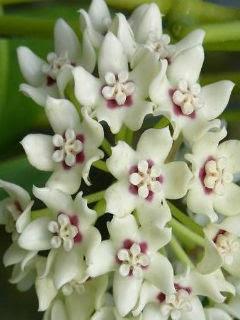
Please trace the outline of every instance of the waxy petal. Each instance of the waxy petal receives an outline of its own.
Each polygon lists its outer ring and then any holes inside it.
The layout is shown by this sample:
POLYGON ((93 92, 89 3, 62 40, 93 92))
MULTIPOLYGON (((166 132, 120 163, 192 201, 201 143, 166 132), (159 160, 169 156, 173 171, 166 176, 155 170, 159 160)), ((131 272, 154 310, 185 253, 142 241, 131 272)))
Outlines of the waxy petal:
POLYGON ((28 158, 28 161, 35 167, 40 170, 45 171, 52 171, 54 166, 53 160, 52 159, 52 155, 54 151, 54 147, 52 141, 52 137, 48 135, 40 134, 28 134, 21 142, 21 143, 25 151, 28 158))
POLYGON ((93 0, 90 5, 88 13, 95 29, 100 32, 103 33, 107 31, 107 28, 111 22, 111 17, 110 12, 106 3, 104 0, 93 0))
POLYGON ((224 189, 224 193, 221 197, 221 195, 215 195, 213 204, 216 211, 224 215, 228 216, 232 216, 240 213, 240 208, 239 210, 240 204, 240 187, 237 185, 233 183, 228 183, 230 184, 225 184, 224 189))
POLYGON ((171 149, 173 141, 170 132, 169 127, 165 127, 167 128, 159 129, 149 129, 144 132, 141 136, 137 145, 137 151, 143 159, 150 160, 157 164, 160 164, 164 162, 171 149))
POLYGON ((205 115, 206 119, 211 120, 216 118, 223 112, 227 105, 229 101, 230 97, 230 95, 234 86, 234 83, 230 81, 220 81, 218 82, 204 86, 201 91, 201 95, 200 96, 204 104, 204 106, 202 109, 203 114, 205 115))
POLYGON ((229 141, 225 141, 218 146, 217 154, 221 157, 225 157, 227 160, 227 170, 234 174, 240 172, 240 161, 239 157, 240 147, 240 141, 236 140, 227 140, 229 141))
POLYGON ((48 250, 52 247, 50 242, 52 235, 48 230, 48 225, 50 221, 50 219, 45 217, 44 218, 40 218, 34 221, 28 225, 20 236, 18 240, 18 243, 20 247, 24 249, 33 251, 48 250))
POLYGON ((41 86, 43 83, 44 79, 44 75, 42 71, 42 68, 45 63, 45 62, 32 52, 29 48, 25 47, 20 47, 17 49, 17 53, 19 65, 24 78, 30 85, 35 86, 41 86))
POLYGON ((98 69, 100 76, 103 80, 106 74, 106 73, 110 72, 114 74, 118 74, 123 71, 128 71, 128 63, 127 56, 124 52, 124 51, 123 47, 121 43, 113 33, 109 32, 105 37, 99 52, 98 69))

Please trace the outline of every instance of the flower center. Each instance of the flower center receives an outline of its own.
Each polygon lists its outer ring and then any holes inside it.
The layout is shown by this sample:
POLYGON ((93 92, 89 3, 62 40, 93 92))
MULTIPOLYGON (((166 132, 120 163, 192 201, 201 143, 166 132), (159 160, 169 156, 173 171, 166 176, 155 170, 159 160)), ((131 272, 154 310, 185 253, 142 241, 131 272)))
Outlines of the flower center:
POLYGON ((63 162, 67 167, 71 167, 80 162, 81 164, 84 160, 84 154, 83 150, 84 144, 84 136, 79 134, 77 136, 73 129, 67 129, 64 135, 64 136, 57 134, 56 133, 53 137, 53 144, 55 148, 55 150, 52 157, 55 162, 63 162))
POLYGON ((131 276, 133 276, 137 278, 142 278, 143 273, 143 269, 147 268, 150 264, 150 259, 147 253, 146 252, 146 243, 137 243, 133 242, 127 243, 130 241, 125 241, 124 243, 124 247, 118 250, 117 255, 117 260, 120 265, 119 270, 120 275, 124 277, 131 276))
POLYGON ((137 166, 133 168, 134 169, 130 171, 129 180, 130 184, 137 189, 137 192, 140 198, 146 199, 154 193, 160 193, 162 189, 161 187, 162 181, 163 183, 163 178, 161 174, 161 170, 159 166, 152 164, 152 162, 150 161, 142 160, 140 161, 139 161, 137 166))
POLYGON ((113 101, 116 102, 117 106, 129 106, 131 103, 131 99, 130 99, 136 88, 135 89, 135 84, 131 81, 127 80, 129 79, 129 74, 127 71, 123 71, 118 74, 119 75, 114 75, 114 74, 110 72, 106 73, 105 78, 106 85, 102 88, 102 94, 105 99, 109 101, 113 101))
POLYGON ((167 59, 169 58, 171 53, 169 43, 170 45, 170 36, 166 34, 164 34, 159 38, 158 36, 157 38, 155 34, 150 34, 150 35, 145 46, 148 49, 152 52, 154 53, 155 57, 159 60, 163 59, 167 59))
POLYGON ((226 230, 220 230, 216 236, 213 241, 214 241, 218 251, 222 258, 225 264, 230 265, 233 263, 233 257, 234 253, 238 251, 240 248, 240 244, 237 237, 234 235, 225 231, 226 230))
POLYGON ((76 280, 73 280, 63 286, 62 289, 62 291, 65 296, 69 296, 73 293, 75 292, 79 294, 80 295, 84 293, 85 292, 85 288, 84 284, 76 280))
POLYGON ((181 318, 182 314, 182 312, 188 312, 192 311, 192 307, 191 298, 192 300, 191 288, 184 288, 178 285, 175 285, 176 293, 171 295, 166 295, 162 293, 161 293, 157 296, 157 300, 161 303, 161 312, 165 319, 171 317, 172 320, 177 320, 181 318))
POLYGON ((60 70, 61 70, 63 66, 68 65, 74 65, 70 60, 67 52, 58 56, 56 53, 52 52, 47 55, 47 60, 48 64, 43 65, 42 70, 43 73, 47 75, 47 83, 49 86, 53 84, 55 82, 60 70))
POLYGON ((62 244, 65 251, 70 251, 73 247, 75 240, 79 233, 79 230, 77 226, 71 223, 69 216, 63 213, 62 213, 58 215, 57 221, 51 221, 48 226, 48 229, 52 234, 53 232, 53 236, 51 240, 51 244, 53 248, 60 248, 62 244))
MULTIPOLYGON (((204 105, 200 95, 201 93, 201 88, 199 84, 198 83, 192 84, 187 84, 189 83, 185 80, 180 80, 178 84, 177 89, 173 92, 172 97, 173 102, 175 106, 176 107, 180 108, 181 114, 186 116, 190 116, 191 115, 197 110, 203 107, 204 105)), ((175 113, 179 113, 175 109, 175 113)))
POLYGON ((216 159, 211 159, 206 162, 204 168, 204 176, 202 180, 202 182, 204 186, 207 190, 214 191, 216 194, 221 195, 224 193, 224 184, 232 182, 233 178, 233 176, 227 169, 227 160, 224 156, 220 158, 215 160, 216 159))

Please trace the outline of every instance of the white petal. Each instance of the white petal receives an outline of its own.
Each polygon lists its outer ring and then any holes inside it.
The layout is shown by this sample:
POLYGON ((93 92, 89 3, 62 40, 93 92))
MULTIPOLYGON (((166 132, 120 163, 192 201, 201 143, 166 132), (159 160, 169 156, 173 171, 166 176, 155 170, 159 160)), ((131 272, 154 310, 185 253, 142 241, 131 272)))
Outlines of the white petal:
POLYGON ((123 277, 118 273, 120 272, 115 272, 114 274, 113 287, 113 294, 116 307, 120 315, 124 317, 125 316, 133 309, 137 302, 139 296, 140 290, 142 284, 142 280, 134 277, 123 277))
POLYGON ((144 275, 145 279, 159 288, 160 291, 167 294, 171 294, 175 292, 174 283, 174 272, 171 264, 167 258, 159 253, 155 253, 157 254, 152 255, 152 259, 149 267, 145 270, 144 275))
POLYGON ((208 120, 211 120, 217 118, 224 110, 226 108, 229 101, 230 95, 234 86, 234 83, 230 81, 220 81, 203 87, 201 91, 201 95, 200 96, 204 104, 204 106, 202 110, 205 116, 208 120))
POLYGON ((199 45, 193 48, 184 51, 175 58, 174 64, 168 72, 168 77, 171 81, 173 84, 177 84, 180 80, 184 79, 191 83, 194 83, 198 81, 199 76, 202 66, 204 59, 204 54, 203 47, 199 45))
POLYGON ((163 182, 162 187, 164 191, 164 194, 167 199, 178 199, 183 197, 186 193, 189 187, 191 178, 192 178, 192 174, 188 167, 186 163, 181 161, 176 161, 164 165, 162 168, 163 182))
POLYGON ((158 164, 164 162, 171 148, 173 141, 170 132, 169 127, 165 127, 167 128, 159 129, 149 129, 144 132, 141 136, 137 145, 137 152, 145 159, 151 160, 158 164))
POLYGON ((161 229, 158 227, 154 225, 152 226, 148 225, 144 225, 140 230, 142 236, 142 240, 146 241, 148 245, 150 251, 155 252, 156 252, 170 242, 172 235, 171 229, 169 228, 165 228, 161 229))
POLYGON ((207 238, 205 239, 204 254, 203 258, 200 262, 197 267, 200 272, 204 274, 208 274, 213 272, 220 268, 221 267, 223 262, 221 257, 217 250, 217 249, 212 240, 207 238))
POLYGON ((52 305, 51 316, 50 320, 68 320, 68 318, 65 305, 64 304, 60 299, 56 300, 55 299, 53 306, 52 305))
POLYGON ((72 63, 76 62, 80 55, 80 46, 79 41, 77 36, 71 27, 62 19, 58 19, 55 25, 54 31, 54 35, 55 51, 58 55, 62 55, 67 54, 70 59, 72 63))
POLYGON ((136 206, 137 196, 132 194, 129 190, 129 186, 127 181, 120 181, 115 183, 107 189, 105 194, 106 206, 106 212, 108 212, 117 215, 118 217, 122 217, 126 215, 131 213, 135 208, 136 206))
POLYGON ((21 205, 22 209, 25 209, 28 204, 30 203, 31 199, 27 191, 17 185, 0 179, 0 188, 2 188, 8 193, 12 200, 13 199, 19 201, 20 205, 21 205))
POLYGON ((208 216, 211 221, 211 222, 215 222, 218 218, 217 214, 216 213, 213 208, 213 198, 209 195, 204 192, 202 185, 198 182, 191 185, 191 189, 189 191, 187 195, 187 207, 193 212, 197 214, 203 214, 207 216, 208 216))
POLYGON ((151 83, 156 77, 159 74, 160 70, 160 65, 158 61, 152 57, 152 54, 148 52, 143 57, 135 67, 131 73, 130 75, 130 79, 135 83, 137 87, 138 93, 140 96, 145 98, 148 97, 149 93, 149 87, 151 83))
POLYGON ((47 171, 52 171, 53 169, 53 163, 52 156, 54 151, 54 147, 52 141, 52 137, 47 135, 41 134, 28 134, 21 142, 21 143, 25 151, 29 161, 33 166, 40 170, 47 171))
POLYGON ((162 204, 162 199, 156 199, 156 201, 148 202, 145 200, 141 201, 137 206, 137 212, 141 225, 145 225, 144 226, 148 225, 150 226, 155 225, 160 228, 163 228, 166 224, 166 223, 170 221, 171 217, 171 213, 169 208, 166 202, 164 200, 162 204))
POLYGON ((88 207, 87 202, 87 200, 83 198, 83 194, 84 193, 80 192, 76 195, 74 202, 74 212, 80 217, 81 223, 81 227, 82 225, 84 229, 88 227, 89 226, 94 224, 97 218, 96 212, 88 207))
POLYGON ((101 89, 101 84, 99 80, 89 73, 83 68, 79 66, 73 69, 73 73, 75 86, 75 95, 79 102, 84 106, 89 106, 91 107, 96 105, 97 100, 98 100, 101 93, 100 91, 101 89))
POLYGON ((46 108, 46 113, 52 127, 55 133, 62 134, 60 135, 64 134, 67 129, 75 129, 79 127, 80 119, 79 121, 79 116, 76 109, 73 104, 69 101, 64 99, 55 99, 50 97, 47 99, 46 108))
POLYGON ((22 233, 22 232, 27 225, 31 222, 31 211, 33 204, 33 202, 31 202, 22 213, 19 217, 16 222, 16 229, 18 233, 22 233))
POLYGON ((19 90, 25 94, 27 96, 33 99, 33 101, 37 103, 39 105, 45 107, 46 103, 47 95, 48 97, 48 92, 46 87, 38 87, 36 88, 30 85, 26 84, 21 84, 19 90))
MULTIPOLYGON (((195 319, 202 320, 206 320, 203 307, 201 302, 198 297, 194 297, 191 301, 192 309, 191 311, 181 312, 181 316, 180 320, 191 320, 195 319)), ((221 319, 217 319, 215 320, 219 320, 221 319)))
POLYGON ((219 270, 211 274, 203 275, 195 271, 192 271, 189 275, 189 285, 192 287, 194 296, 195 295, 200 295, 209 297, 209 298, 214 300, 215 302, 222 303, 225 299, 224 295, 220 292, 229 292, 233 294, 234 294, 235 290, 233 285, 232 285, 224 279, 223 273, 219 270))
POLYGON ((89 38, 87 30, 86 29, 83 33, 82 48, 81 61, 80 61, 82 66, 83 65, 86 70, 91 73, 93 72, 96 64, 97 58, 95 50, 89 38))
POLYGON ((143 312, 143 315, 142 320, 168 320, 168 317, 165 317, 161 315, 160 309, 158 305, 152 304, 148 304, 150 305, 147 305, 143 312))
POLYGON ((86 148, 90 147, 94 148, 96 145, 97 147, 101 145, 104 137, 104 133, 102 125, 98 122, 90 117, 88 109, 83 107, 82 109, 83 121, 81 125, 82 132, 86 135, 85 149, 86 148))
POLYGON ((229 140, 220 144, 218 148, 217 153, 220 157, 225 157, 227 160, 227 169, 232 173, 238 173, 240 170, 240 160, 238 154, 239 156, 240 148, 240 141, 236 140, 229 140))
POLYGON ((73 204, 71 196, 66 194, 59 190, 48 188, 38 188, 34 186, 33 189, 33 193, 35 196, 37 198, 43 202, 44 202, 47 207, 54 212, 58 214, 59 213, 63 213, 68 214, 66 213, 72 214, 73 210, 73 204))
POLYGON ((160 37, 162 33, 162 17, 159 8, 156 3, 151 3, 147 8, 146 6, 144 11, 143 9, 140 15, 138 12, 138 17, 133 17, 132 15, 132 25, 135 35, 137 41, 143 44, 145 44, 150 34, 154 34, 158 37, 160 37))
POLYGON ((20 263, 24 258, 25 257, 27 252, 23 249, 18 246, 17 243, 13 243, 6 251, 3 257, 3 263, 5 267, 6 267, 20 263))
POLYGON ((39 307, 38 311, 44 311, 48 309, 52 301, 56 296, 57 294, 57 290, 54 285, 52 278, 48 277, 42 278, 38 277, 36 280, 35 287, 36 287, 36 291, 38 298, 39 303, 39 307))
POLYGON ((232 320, 232 317, 227 313, 223 310, 216 308, 205 308, 206 319, 209 320, 232 320))
POLYGON ((50 219, 45 217, 44 218, 40 218, 34 221, 28 225, 20 236, 18 242, 19 246, 24 249, 29 250, 37 251, 40 250, 47 250, 51 248, 51 244, 50 242, 52 235, 48 230, 48 225, 50 221, 50 219))
POLYGON ((219 228, 227 231, 237 236, 238 237, 240 237, 240 216, 238 213, 238 215, 230 217, 225 218, 219 225, 219 228))
POLYGON ((125 16, 121 13, 117 13, 115 17, 111 26, 110 30, 115 34, 122 44, 124 49, 129 59, 134 55, 136 48, 136 44, 133 33, 129 25, 125 16))
MULTIPOLYGON (((174 57, 181 53, 183 51, 194 47, 197 45, 202 45, 205 35, 205 31, 201 29, 196 29, 191 32, 178 42, 177 43, 173 45, 174 49, 173 61, 171 61, 171 64, 175 63, 174 62, 174 57)), ((171 68, 171 65, 168 67, 171 68)))
POLYGON ((63 98, 65 97, 65 91, 67 87, 67 86, 72 79, 73 81, 73 73, 72 75, 73 66, 71 65, 64 65, 60 70, 57 75, 56 82, 58 89, 60 97, 63 98))
POLYGON ((89 254, 87 262, 88 266, 87 273, 92 277, 96 277, 114 270, 116 263, 116 251, 114 247, 113 248, 113 244, 110 240, 106 240, 101 242, 101 244, 92 250, 90 256, 89 254))
POLYGON ((239 213, 240 201, 240 187, 233 183, 229 183, 231 184, 225 184, 224 190, 224 194, 221 196, 215 196, 213 205, 216 211, 224 215, 229 216, 235 215, 239 213))
POLYGON ((107 5, 105 1, 103 0, 93 0, 90 5, 88 13, 90 17, 94 27, 96 30, 101 32, 102 33, 106 32, 108 26, 110 22, 111 24, 111 18, 109 10, 107 5))
POLYGON ((42 72, 42 67, 45 63, 45 62, 32 52, 29 48, 25 47, 18 47, 17 52, 18 60, 21 71, 25 79, 30 85, 37 86, 41 86, 44 80, 44 75, 42 72))
POLYGON ((60 165, 50 177, 46 184, 46 186, 50 188, 57 189, 68 194, 73 194, 77 192, 80 186, 81 182, 81 169, 78 165, 68 170, 66 170, 60 165))
POLYGON ((111 240, 112 240, 116 248, 124 247, 123 246, 123 242, 126 240, 138 241, 139 239, 138 225, 133 215, 127 215, 126 217, 120 218, 114 217, 110 223, 108 224, 108 228, 111 240))
POLYGON ((123 121, 126 126, 133 131, 136 131, 140 129, 147 114, 152 114, 153 110, 153 103, 148 101, 138 100, 136 100, 132 106, 126 110, 124 119, 123 121))
POLYGON ((96 31, 93 25, 93 22, 90 17, 88 13, 83 9, 81 9, 79 10, 80 16, 80 20, 81 30, 84 30, 86 33, 89 39, 89 40, 95 49, 99 49, 100 46, 103 40, 103 36, 97 29, 96 31))
POLYGON ((105 36, 102 45, 100 49, 98 64, 98 70, 101 77, 104 78, 107 72, 111 72, 115 74, 119 74, 122 71, 128 71, 128 61, 122 45, 120 41, 110 32, 105 36))
POLYGON ((81 278, 85 270, 85 264, 83 258, 77 249, 76 245, 70 252, 67 252, 63 249, 58 250, 58 252, 54 262, 53 271, 53 275, 54 283, 57 289, 58 289, 78 276, 81 278))

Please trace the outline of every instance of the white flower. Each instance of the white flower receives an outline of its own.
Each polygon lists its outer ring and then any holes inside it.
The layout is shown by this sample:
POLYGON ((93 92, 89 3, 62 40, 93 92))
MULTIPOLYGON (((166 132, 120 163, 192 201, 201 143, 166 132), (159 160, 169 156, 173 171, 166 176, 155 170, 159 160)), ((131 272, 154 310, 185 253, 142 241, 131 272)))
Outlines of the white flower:
POLYGON ((48 53, 46 62, 34 54, 31 50, 26 47, 19 47, 17 52, 20 68, 23 75, 28 84, 22 84, 19 89, 32 98, 37 103, 42 106, 45 106, 47 97, 49 95, 55 97, 63 96, 66 86, 72 77, 71 69, 75 66, 81 64, 90 72, 94 69, 96 61, 94 50, 86 37, 83 37, 82 51, 77 36, 68 24, 63 19, 59 19, 56 23, 54 31, 54 47, 55 52, 48 53))
POLYGON ((0 224, 5 225, 5 229, 7 233, 12 233, 13 240, 17 239, 18 235, 25 227, 31 220, 31 208, 33 204, 31 200, 30 196, 26 190, 15 184, 6 181, 0 180, 0 188, 2 188, 8 193, 8 197, 1 201, 0 202, 0 224))
POLYGON ((105 33, 107 32, 109 27, 111 24, 112 20, 109 9, 108 8, 104 0, 92 0, 91 4, 87 13, 84 9, 79 10, 80 16, 80 20, 81 28, 83 31, 87 36, 89 40, 95 48, 99 48, 102 41, 105 33))
POLYGON ((112 155, 107 161, 107 165, 109 170, 118 181, 108 188, 105 194, 107 205, 106 211, 119 216, 127 215, 136 208, 141 224, 151 223, 156 224, 161 227, 165 225, 171 218, 170 211, 164 199, 177 199, 182 197, 186 194, 190 180, 192 176, 185 162, 180 161, 164 163, 171 149, 173 141, 168 127, 163 129, 150 129, 144 132, 140 138, 135 152, 128 144, 122 141, 118 142, 117 146, 112 148, 112 155))
POLYGON ((171 68, 171 73, 167 73, 168 63, 165 59, 162 62, 162 68, 158 76, 153 80, 149 90, 151 100, 157 105, 154 114, 158 115, 162 114, 168 118, 174 128, 174 138, 175 140, 178 136, 181 131, 185 139, 191 143, 200 138, 203 134, 211 129, 220 127, 221 123, 219 119, 215 119, 223 112, 227 105, 233 86, 232 81, 221 81, 202 87, 197 83, 204 58, 204 54, 202 46, 196 46, 179 56, 180 61, 174 65, 174 70, 171 68))
POLYGON ((47 101, 46 110, 46 114, 55 133, 53 137, 49 135, 37 134, 30 134, 23 139, 22 144, 27 155, 29 162, 34 166, 40 170, 49 171, 53 171, 52 175, 48 181, 47 186, 59 189, 67 193, 73 194, 78 191, 81 181, 81 176, 89 186, 88 176, 90 168, 93 162, 104 156, 103 152, 98 149, 102 142, 104 134, 102 126, 90 117, 86 108, 82 108, 83 121, 81 122, 78 114, 75 108, 69 101, 61 99, 55 99, 49 97, 47 101))
POLYGON ((153 109, 153 104, 146 100, 148 96, 148 88, 150 83, 157 73, 159 69, 158 63, 154 61, 150 55, 146 55, 142 61, 130 73, 129 70, 127 56, 120 41, 110 32, 105 36, 100 49, 98 63, 98 67, 99 79, 88 73, 83 67, 78 67, 73 70, 75 85, 75 94, 80 103, 84 106, 89 106, 93 108, 98 121, 106 121, 111 130, 114 134, 118 132, 123 124, 134 131, 140 128, 146 115, 152 113, 153 109))
POLYGON ((238 155, 240 151, 240 142, 236 140, 231 140, 223 142, 219 145, 220 140, 226 136, 226 130, 222 129, 221 131, 207 133, 197 142, 195 142, 192 148, 192 153, 185 156, 191 162, 194 175, 194 179, 187 196, 187 207, 193 212, 199 214, 204 214, 208 216, 212 222, 216 221, 218 217, 217 213, 228 216, 232 216, 239 213, 240 197, 240 187, 233 182, 234 175, 240 171, 240 163, 238 155))
POLYGON ((56 288, 58 289, 76 277, 86 280, 86 272, 85 274, 86 265, 83 258, 91 251, 94 246, 100 243, 101 237, 97 229, 92 226, 96 220, 96 212, 87 207, 87 201, 82 198, 82 193, 80 192, 73 201, 71 196, 57 190, 46 188, 41 189, 34 187, 33 192, 36 197, 43 201, 50 210, 51 215, 48 217, 44 217, 36 219, 25 228, 18 241, 20 247, 26 250, 32 250, 36 251, 49 250, 48 259, 44 275, 48 275, 51 271, 56 288))
POLYGON ((240 267, 240 229, 239 231, 240 215, 225 218, 221 223, 217 224, 211 224, 207 226, 204 230, 205 236, 205 254, 203 259, 198 266, 200 271, 203 273, 209 273, 214 271, 221 267, 222 267, 234 276, 238 276, 240 267))
POLYGON ((161 319, 168 320, 191 320, 195 319, 202 320, 206 320, 204 310, 200 298, 197 296, 205 296, 218 303, 223 302, 225 298, 220 292, 223 291, 234 293, 234 289, 232 285, 224 279, 222 273, 212 273, 214 274, 204 276, 193 270, 184 275, 178 276, 175 277, 174 282, 175 292, 170 294, 166 294, 160 290, 155 286, 147 281, 146 280, 142 286, 139 300, 137 306, 133 311, 133 315, 138 315, 143 311, 143 320, 161 319))
MULTIPOLYGON (((6 181, 0 180, 0 187, 4 189, 9 196, 0 202, 0 224, 5 225, 6 232, 11 234, 13 242, 3 255, 3 263, 5 267, 14 266, 11 279, 9 280, 13 283, 16 283, 21 290, 25 290, 25 279, 29 280, 29 287, 32 282, 30 281, 33 274, 33 266, 37 252, 35 251, 28 251, 20 248, 17 242, 20 235, 26 227, 31 221, 31 211, 33 203, 28 192, 19 186, 6 181)), ((26 290, 29 288, 26 285, 26 290)))
POLYGON ((153 3, 149 4, 144 4, 136 8, 129 19, 129 23, 133 31, 138 47, 132 58, 132 64, 134 65, 147 51, 151 52, 156 60, 160 61, 164 59, 167 59, 169 63, 168 67, 168 71, 171 75, 179 63, 181 64, 183 55, 189 50, 197 46, 201 46, 204 38, 205 32, 200 29, 195 30, 189 34, 180 41, 174 44, 171 44, 171 39, 169 35, 163 33, 162 26, 162 15, 157 4, 153 3))
MULTIPOLYGON (((107 282, 107 277, 99 277, 99 278, 87 281, 84 285, 82 292, 73 292, 70 296, 66 296, 58 295, 52 302, 48 307, 44 315, 44 320, 60 320, 78 319, 89 320, 95 311, 101 308, 102 304, 103 295, 105 294, 107 282)), ((45 286, 45 293, 44 290, 44 286, 42 286, 41 293, 41 301, 45 300, 44 293, 47 294, 45 286)))
POLYGON ((158 250, 169 242, 171 237, 171 229, 160 229, 154 226, 150 227, 143 227, 139 228, 134 217, 131 214, 123 218, 114 217, 112 221, 108 224, 108 228, 110 235, 110 240, 106 240, 94 249, 88 257, 88 272, 91 277, 95 277, 109 272, 114 270, 113 291, 114 301, 117 309, 121 316, 127 315, 134 307, 138 299, 143 279, 147 279, 154 284, 165 293, 170 293, 174 291, 173 284, 173 272, 172 267, 168 259, 159 253, 158 250))

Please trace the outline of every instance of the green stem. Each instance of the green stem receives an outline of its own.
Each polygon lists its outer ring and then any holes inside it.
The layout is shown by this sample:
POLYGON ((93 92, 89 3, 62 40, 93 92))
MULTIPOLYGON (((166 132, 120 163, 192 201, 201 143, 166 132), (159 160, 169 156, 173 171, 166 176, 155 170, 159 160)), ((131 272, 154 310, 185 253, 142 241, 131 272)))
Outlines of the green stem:
POLYGON ((223 51, 232 52, 236 52, 240 51, 240 41, 226 41, 223 43, 208 43, 204 44, 204 49, 208 51, 218 51, 222 52, 223 51))
POLYGON ((168 204, 170 208, 172 215, 185 226, 195 233, 196 234, 200 236, 203 236, 203 232, 201 227, 189 217, 185 214, 172 203, 169 201, 168 200, 168 204))
POLYGON ((183 137, 181 133, 178 138, 175 140, 173 144, 170 152, 166 160, 166 162, 169 162, 174 161, 178 151, 181 146, 183 141, 183 137))
MULTIPOLYGON (((44 19, 36 18, 5 15, 0 17, 0 35, 3 36, 24 36, 24 37, 28 36, 36 38, 47 38, 52 37, 55 23, 55 20, 51 19, 44 19)), ((70 22, 71 25, 75 30, 79 35, 79 28, 78 23, 74 22, 70 22)))
POLYGON ((99 160, 93 163, 93 165, 94 167, 101 170, 105 172, 109 172, 109 171, 107 167, 106 162, 102 160, 99 160))
POLYGON ((65 90, 65 94, 68 99, 73 103, 79 113, 80 117, 81 118, 82 118, 81 107, 81 106, 76 97, 74 91, 74 84, 72 80, 67 86, 65 90))
POLYGON ((98 202, 98 201, 103 199, 104 197, 105 191, 98 191, 100 192, 93 193, 84 197, 87 200, 88 204, 95 203, 93 202, 98 202))
POLYGON ((97 212, 98 216, 99 217, 105 214, 106 210, 106 203, 105 199, 101 199, 103 200, 98 201, 94 208, 95 211, 97 212))
POLYGON ((171 240, 170 245, 171 248, 174 252, 180 261, 188 266, 191 266, 189 267, 194 268, 194 266, 192 262, 189 258, 188 256, 174 235, 173 235, 171 240))
POLYGON ((32 220, 33 220, 44 217, 52 217, 52 213, 51 212, 48 208, 44 208, 44 209, 35 210, 31 212, 31 216, 32 220))
POLYGON ((126 132, 125 141, 131 146, 133 141, 134 133, 133 131, 127 128, 126 132))
POLYGON ((190 230, 182 224, 175 219, 173 217, 172 219, 169 223, 169 227, 170 225, 175 233, 175 230, 177 234, 182 236, 184 239, 184 240, 188 239, 188 240, 193 242, 198 245, 203 247, 204 245, 204 240, 202 237, 190 230))
POLYGON ((111 145, 105 137, 104 139, 101 146, 104 151, 105 151, 108 156, 111 156, 112 152, 111 150, 112 146, 111 145))
POLYGON ((169 120, 167 118, 163 117, 161 117, 161 118, 154 126, 154 128, 159 129, 166 127, 168 124, 169 126, 169 120))
POLYGON ((240 41, 240 20, 235 20, 237 21, 223 22, 221 23, 203 24, 196 26, 196 24, 191 25, 190 27, 185 24, 184 23, 184 22, 179 21, 175 24, 173 24, 172 29, 173 34, 177 39, 181 39, 182 38, 197 27, 203 29, 206 33, 206 35, 204 39, 204 44, 213 44, 218 43, 216 44, 232 41, 240 41))
POLYGON ((125 141, 127 129, 128 128, 124 125, 123 125, 120 131, 116 134, 115 139, 116 144, 118 141, 125 141))

